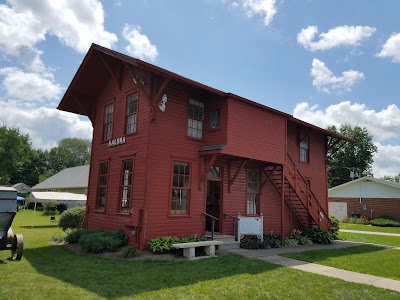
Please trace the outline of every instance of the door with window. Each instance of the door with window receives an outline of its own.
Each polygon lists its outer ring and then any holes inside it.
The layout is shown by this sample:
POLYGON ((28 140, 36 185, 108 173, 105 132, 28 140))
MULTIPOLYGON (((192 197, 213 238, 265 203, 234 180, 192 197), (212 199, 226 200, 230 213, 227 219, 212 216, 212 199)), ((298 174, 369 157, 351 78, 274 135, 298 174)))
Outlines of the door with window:
MULTIPOLYGON (((220 206, 222 198, 222 168, 217 166, 212 166, 207 176, 207 180, 206 203, 206 213, 215 217, 221 220, 220 213, 221 213, 220 206)), ((206 219, 206 226, 205 231, 212 231, 212 218, 208 217, 206 219)), ((214 230, 216 232, 220 232, 221 228, 220 227, 220 222, 216 220, 214 230)))

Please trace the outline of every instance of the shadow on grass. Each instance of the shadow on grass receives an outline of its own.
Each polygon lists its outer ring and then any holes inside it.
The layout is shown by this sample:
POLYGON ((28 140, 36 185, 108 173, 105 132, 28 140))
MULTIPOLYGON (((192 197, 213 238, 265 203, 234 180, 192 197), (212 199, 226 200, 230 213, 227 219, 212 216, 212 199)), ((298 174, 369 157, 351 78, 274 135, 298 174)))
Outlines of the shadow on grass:
POLYGON ((28 225, 30 226, 26 225, 28 226, 19 226, 20 228, 29 229, 35 229, 50 228, 56 228, 59 226, 55 225, 39 225, 35 226, 34 224, 34 226, 28 225))
MULTIPOLYGON (((28 249, 24 252, 24 256, 35 269, 41 274, 52 277, 67 283, 95 293, 100 296, 113 298, 125 296, 133 296, 144 292, 173 287, 190 285, 195 283, 243 274, 255 274, 280 268, 280 266, 246 258, 232 254, 223 254, 216 258, 203 259, 194 261, 187 261, 183 260, 171 261, 107 259, 74 253, 61 246, 51 246, 39 248, 28 249)), ((58 289, 56 281, 53 288, 58 289)))
POLYGON ((365 254, 374 252, 378 252, 387 249, 387 248, 377 246, 369 245, 360 245, 362 246, 357 246, 339 249, 321 250, 306 251, 299 253, 290 253, 280 254, 281 256, 293 258, 309 262, 313 262, 317 263, 329 259, 329 258, 342 257, 349 255, 365 254))

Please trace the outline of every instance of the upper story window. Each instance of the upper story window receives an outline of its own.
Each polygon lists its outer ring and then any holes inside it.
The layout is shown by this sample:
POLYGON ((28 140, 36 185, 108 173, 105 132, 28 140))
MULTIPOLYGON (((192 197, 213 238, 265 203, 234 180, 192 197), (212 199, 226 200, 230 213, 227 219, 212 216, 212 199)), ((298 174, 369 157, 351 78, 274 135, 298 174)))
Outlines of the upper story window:
POLYGON ((258 212, 259 198, 259 175, 258 173, 253 171, 249 171, 248 174, 247 178, 248 184, 247 182, 248 187, 247 192, 247 214, 257 214, 258 212))
POLYGON ((307 136, 308 137, 304 137, 300 142, 299 149, 300 147, 300 162, 309 163, 309 137, 307 136))
POLYGON ((126 121, 126 134, 131 134, 136 133, 137 123, 137 113, 138 99, 138 95, 139 94, 135 93, 130 95, 127 98, 126 121))
POLYGON ((188 214, 189 199, 190 189, 190 163, 180 162, 174 162, 173 173, 172 191, 171 200, 171 205, 170 210, 171 214, 188 214))
POLYGON ((220 128, 220 111, 218 110, 211 112, 211 124, 210 124, 212 129, 215 129, 220 128))
POLYGON ((193 99, 189 99, 188 125, 187 130, 187 135, 190 137, 196 138, 198 139, 202 139, 204 114, 204 103, 201 102, 193 99))
POLYGON ((99 168, 98 190, 97 195, 97 199, 96 208, 102 210, 104 210, 106 201, 107 188, 108 172, 108 162, 103 162, 105 163, 100 163, 99 168))
POLYGON ((112 136, 112 132, 113 114, 113 104, 110 104, 105 107, 104 115, 103 128, 103 140, 106 141, 110 140, 112 136))
POLYGON ((120 193, 121 197, 120 210, 122 212, 129 212, 131 205, 132 182, 133 180, 133 159, 127 159, 122 161, 122 169, 121 180, 120 193))

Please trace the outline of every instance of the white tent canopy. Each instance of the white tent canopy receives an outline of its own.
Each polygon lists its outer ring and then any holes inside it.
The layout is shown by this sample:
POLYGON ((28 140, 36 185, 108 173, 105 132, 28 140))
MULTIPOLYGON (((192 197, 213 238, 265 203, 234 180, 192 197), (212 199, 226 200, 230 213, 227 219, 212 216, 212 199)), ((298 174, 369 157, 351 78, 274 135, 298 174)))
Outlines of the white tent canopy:
POLYGON ((83 194, 79 194, 64 192, 31 192, 31 193, 26 199, 27 203, 31 202, 52 203, 68 203, 85 204, 87 199, 87 196, 83 194))
POLYGON ((70 207, 72 203, 76 206, 83 204, 86 204, 87 196, 83 194, 79 194, 64 192, 31 192, 26 199, 26 206, 30 201, 35 203, 33 216, 32 217, 32 226, 33 228, 34 218, 37 202, 44 203, 64 203, 70 207))

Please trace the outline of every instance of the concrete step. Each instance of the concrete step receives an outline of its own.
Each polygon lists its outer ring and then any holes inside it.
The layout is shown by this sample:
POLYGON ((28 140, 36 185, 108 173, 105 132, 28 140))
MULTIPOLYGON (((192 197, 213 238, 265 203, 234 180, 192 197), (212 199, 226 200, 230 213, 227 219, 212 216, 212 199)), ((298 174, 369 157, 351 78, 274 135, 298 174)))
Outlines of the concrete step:
POLYGON ((216 235, 215 237, 214 235, 214 240, 221 241, 223 242, 223 244, 218 246, 218 250, 225 250, 236 249, 240 248, 240 242, 236 241, 235 242, 235 237, 230 235, 216 235))

